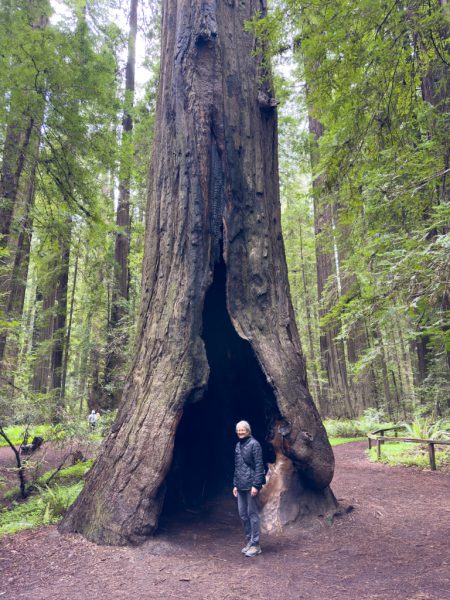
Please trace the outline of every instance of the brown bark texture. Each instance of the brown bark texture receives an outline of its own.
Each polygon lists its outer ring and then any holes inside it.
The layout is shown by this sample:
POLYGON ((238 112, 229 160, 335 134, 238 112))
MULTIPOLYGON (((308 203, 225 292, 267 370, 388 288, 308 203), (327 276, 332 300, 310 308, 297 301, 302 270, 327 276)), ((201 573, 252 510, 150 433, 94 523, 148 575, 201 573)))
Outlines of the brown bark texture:
MULTIPOLYGON (((22 317, 30 255, 32 224, 32 211, 34 203, 36 170, 39 154, 40 133, 38 124, 34 137, 31 141, 31 146, 29 160, 27 161, 28 171, 23 193, 23 199, 19 203, 17 199, 18 189, 17 189, 14 212, 11 216, 12 226, 8 232, 10 257, 9 262, 5 261, 5 272, 0 274, 0 294, 2 298, 0 308, 5 319, 19 321, 22 317)), ((3 360, 7 344, 8 330, 1 330, 0 335, 0 365, 3 360)), ((12 348, 8 353, 13 362, 17 353, 17 347, 14 343, 12 348)), ((14 370, 14 366, 10 362, 8 370, 14 370)))
MULTIPOLYGON (((156 530, 164 500, 167 476, 172 462, 176 433, 182 415, 206 395, 210 370, 202 332, 205 296, 214 279, 214 263, 225 262, 227 311, 236 332, 249 346, 276 400, 273 414, 277 440, 282 434, 282 453, 295 472, 295 479, 310 490, 307 510, 319 512, 336 507, 330 487, 335 461, 323 426, 306 386, 305 368, 289 294, 288 280, 280 223, 277 153, 277 115, 269 81, 254 53, 256 45, 253 35, 244 31, 244 22, 265 8, 259 0, 240 2, 232 0, 164 0, 163 7, 161 72, 156 134, 149 189, 139 337, 134 363, 125 386, 118 416, 87 479, 85 488, 62 522, 60 531, 80 532, 96 542, 110 544, 138 543, 156 530)), ((291 519, 301 512, 302 495, 294 496, 298 506, 291 519)), ((283 523, 290 519, 279 508, 275 515, 283 523)), ((217 423, 217 439, 222 434, 217 423)), ((283 497, 282 484, 277 494, 283 497)))

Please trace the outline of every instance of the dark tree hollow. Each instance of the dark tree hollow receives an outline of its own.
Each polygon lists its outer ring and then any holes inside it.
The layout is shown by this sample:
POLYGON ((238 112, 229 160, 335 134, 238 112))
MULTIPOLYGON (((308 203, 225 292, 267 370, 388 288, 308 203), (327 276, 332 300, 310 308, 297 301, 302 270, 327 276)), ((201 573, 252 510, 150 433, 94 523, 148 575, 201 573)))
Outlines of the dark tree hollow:
POLYGON ((205 343, 206 353, 210 371, 207 390, 203 396, 186 404, 175 438, 174 453, 171 469, 167 478, 167 489, 164 509, 165 513, 185 508, 201 510, 207 502, 224 493, 231 494, 234 466, 235 424, 242 419, 251 423, 253 435, 261 442, 266 465, 275 461, 275 453, 269 438, 276 422, 282 418, 278 409, 273 390, 266 379, 249 342, 239 337, 232 324, 226 307, 226 267, 223 259, 215 265, 213 281, 205 297, 202 337, 205 343))

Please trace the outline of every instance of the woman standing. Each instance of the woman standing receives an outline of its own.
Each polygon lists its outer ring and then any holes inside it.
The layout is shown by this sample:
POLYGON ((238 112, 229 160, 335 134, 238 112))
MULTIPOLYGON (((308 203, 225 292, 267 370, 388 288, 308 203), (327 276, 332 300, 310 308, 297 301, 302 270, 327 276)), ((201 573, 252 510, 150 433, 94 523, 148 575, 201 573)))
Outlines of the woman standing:
POLYGON ((238 511, 243 524, 247 542, 242 551, 246 556, 251 557, 261 554, 260 539, 260 520, 256 501, 256 497, 265 482, 265 473, 261 446, 257 440, 252 437, 249 423, 241 420, 236 426, 236 432, 239 439, 235 449, 235 465, 233 494, 238 500, 238 511))

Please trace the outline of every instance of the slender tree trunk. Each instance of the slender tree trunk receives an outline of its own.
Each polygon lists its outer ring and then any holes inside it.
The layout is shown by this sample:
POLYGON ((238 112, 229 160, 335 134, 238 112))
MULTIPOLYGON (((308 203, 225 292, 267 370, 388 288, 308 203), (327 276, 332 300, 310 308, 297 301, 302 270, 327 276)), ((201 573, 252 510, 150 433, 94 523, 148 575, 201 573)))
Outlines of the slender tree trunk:
POLYGON ((313 378, 313 397, 316 398, 323 414, 325 407, 320 406, 320 389, 318 384, 319 378, 317 370, 317 364, 314 344, 313 327, 313 316, 311 312, 311 304, 312 304, 308 288, 306 273, 306 265, 304 256, 302 223, 299 218, 298 225, 298 230, 300 242, 300 251, 301 267, 303 291, 305 309, 307 322, 308 339, 311 367, 311 371, 313 378))
MULTIPOLYGON (((21 256, 21 249, 19 245, 24 242, 24 238, 15 240, 11 230, 13 224, 14 214, 20 213, 18 205, 22 203, 19 192, 19 187, 22 182, 22 177, 34 126, 34 119, 22 113, 16 122, 13 115, 7 127, 2 159, 2 166, 0 182, 0 315, 5 322, 12 321, 18 316, 10 314, 16 290, 12 290, 18 281, 13 278, 18 275, 21 264, 15 260, 21 256)), ((1 325, 0 330, 0 364, 1 370, 10 371, 10 366, 3 363, 7 338, 10 331, 9 326, 1 325)))
POLYGON ((78 267, 80 251, 80 240, 78 240, 77 249, 75 260, 72 288, 69 312, 67 331, 64 344, 64 354, 62 367, 61 390, 60 396, 61 400, 65 397, 67 374, 69 351, 71 335, 73 315, 78 272, 78 267))
POLYGON ((34 336, 34 345, 36 356, 33 380, 33 390, 44 393, 54 390, 54 417, 58 419, 58 412, 61 405, 60 395, 61 391, 64 344, 66 333, 67 301, 71 235, 71 221, 69 217, 63 226, 57 241, 57 250, 48 265, 48 276, 38 290, 37 296, 38 300, 42 300, 42 305, 38 311, 34 336))
MULTIPOLYGON (((88 367, 91 342, 92 318, 92 311, 90 308, 86 320, 86 326, 84 330, 82 347, 80 357, 78 372, 78 383, 77 388, 79 400, 79 411, 81 416, 83 413, 83 402, 88 396, 88 367)), ((86 403, 86 411, 89 408, 88 403, 86 403)))
MULTIPOLYGON (((30 255, 32 231, 32 213, 34 202, 36 179, 36 170, 39 156, 40 134, 40 124, 34 134, 34 138, 28 162, 28 173, 24 198, 24 205, 20 217, 20 221, 17 225, 18 233, 17 242, 13 254, 13 258, 5 292, 4 314, 3 319, 17 321, 21 320, 24 303, 30 255)), ((8 331, 0 331, 0 364, 4 357, 7 341, 8 331)), ((14 348, 9 351, 9 359, 8 370, 12 371, 15 367, 15 359, 17 355, 17 344, 14 344, 14 348)))
POLYGON ((413 408, 415 405, 415 397, 414 380, 412 364, 410 351, 405 342, 405 319, 400 319, 397 314, 396 319, 396 326, 401 350, 402 362, 404 366, 406 384, 407 394, 413 408))
POLYGON ((389 377, 387 365, 387 358, 381 332, 377 326, 373 331, 373 336, 379 346, 380 352, 380 362, 382 373, 383 382, 384 390, 384 394, 386 407, 390 418, 392 418, 393 414, 393 407, 391 391, 389 381, 389 377))
POLYGON ((115 246, 115 263, 111 313, 108 336, 109 340, 109 348, 105 370, 105 383, 109 389, 114 388, 110 393, 110 407, 116 407, 123 387, 122 372, 125 360, 124 356, 127 343, 127 327, 122 321, 129 313, 129 268, 128 264, 130 243, 130 194, 133 152, 132 138, 133 120, 131 112, 134 104, 135 80, 137 21, 138 0, 131 0, 129 17, 130 23, 128 42, 128 56, 126 68, 125 106, 122 124, 122 158, 120 167, 119 196, 116 218, 116 224, 119 229, 116 235, 115 246))
POLYGON ((190 474, 206 474, 201 490, 228 487, 232 471, 235 422, 246 417, 254 424, 255 435, 262 440, 272 431, 272 459, 262 512, 267 528, 276 527, 306 513, 317 514, 335 508, 335 500, 328 486, 333 474, 333 455, 322 424, 306 386, 305 369, 290 299, 280 222, 275 103, 267 75, 254 55, 255 41, 242 25, 264 7, 257 0, 241 3, 192 0, 165 0, 163 7, 161 78, 148 206, 140 326, 135 362, 126 383, 118 416, 80 495, 60 526, 61 531, 78 531, 98 542, 116 544, 139 542, 156 530, 167 490, 177 489, 190 474), (209 452, 194 452, 200 439, 209 452))
POLYGON ((88 401, 88 407, 89 411, 94 410, 98 411, 102 398, 102 386, 100 380, 100 373, 101 353, 99 348, 95 343, 90 350, 90 381, 88 401))
POLYGON ((44 291, 38 287, 36 294, 36 303, 37 303, 33 337, 33 349, 35 354, 35 358, 32 382, 32 388, 34 392, 46 393, 51 387, 51 341, 53 337, 54 327, 54 320, 53 313, 55 301, 55 287, 51 287, 44 291))
POLYGON ((67 306, 71 240, 71 232, 72 224, 70 218, 66 223, 67 234, 63 231, 59 241, 60 254, 56 285, 55 308, 52 349, 51 356, 51 386, 57 396, 57 401, 56 416, 58 417, 59 410, 62 406, 61 401, 61 392, 63 373, 63 368, 64 346, 66 335, 67 306))
POLYGON ((27 153, 34 126, 34 119, 23 114, 17 122, 9 123, 6 131, 5 142, 2 159, 2 169, 0 183, 0 248, 6 248, 11 226, 14 210, 18 195, 20 181, 24 167, 27 153))
MULTIPOLYGON (((33 75, 28 82, 30 90, 26 97, 14 87, 11 91, 7 123, 5 134, 0 173, 0 321, 4 321, 0 327, 0 372, 7 374, 10 381, 14 378, 18 352, 16 332, 12 330, 11 324, 21 322, 28 269, 31 237, 32 208, 34 199, 36 165, 39 153, 40 131, 44 109, 44 91, 38 89, 33 75)), ((31 30, 44 30, 48 24, 49 3, 45 0, 38 3, 29 3, 22 8, 27 12, 31 30)), ((10 395, 14 387, 9 390, 1 389, 0 393, 10 395)))

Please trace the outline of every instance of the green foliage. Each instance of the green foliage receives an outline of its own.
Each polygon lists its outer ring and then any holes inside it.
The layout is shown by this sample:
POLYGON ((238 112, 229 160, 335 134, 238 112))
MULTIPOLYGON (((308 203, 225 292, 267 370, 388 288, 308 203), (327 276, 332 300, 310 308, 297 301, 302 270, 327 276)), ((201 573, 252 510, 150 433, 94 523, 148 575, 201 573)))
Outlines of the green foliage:
MULTIPOLYGON (((27 428, 26 426, 18 425, 12 425, 14 426, 5 427, 5 433, 14 445, 21 445, 24 441, 25 432, 29 431, 25 443, 29 443, 34 436, 40 436, 47 440, 51 434, 51 425, 34 425, 27 428)), ((0 447, 8 445, 4 438, 0 437, 0 447)))
MULTIPOLYGON (((257 33, 256 51, 265 66, 274 58, 280 67, 273 78, 279 106, 279 124, 282 221, 290 285, 312 392, 324 414, 360 415, 367 406, 383 407, 388 421, 408 418, 421 406, 434 420, 448 412, 450 338, 448 281, 450 208, 443 195, 448 187, 448 109, 446 69, 449 59, 443 8, 437 0, 387 4, 380 0, 337 0, 333 3, 274 0, 268 18, 258 16, 246 26, 257 33), (339 371, 345 371, 351 400, 343 408, 341 391, 325 368, 332 353, 323 346, 325 332, 343 349, 339 371), (319 299, 316 253, 329 256, 334 265, 319 299), (316 144, 308 129, 309 116, 325 128, 316 144), (296 69, 286 69, 282 59, 287 50, 296 69), (334 217, 324 223, 318 217, 326 211, 334 217)), ((32 140, 24 153, 25 173, 20 186, 21 204, 14 217, 14 239, 9 248, 0 248, 0 279, 9 274, 18 234, 33 231, 29 266, 23 314, 6 314, 0 297, 0 331, 8 334, 11 388, 0 396, 0 417, 11 423, 62 422, 49 434, 58 442, 89 433, 85 418, 90 409, 103 409, 94 437, 105 434, 113 417, 102 413, 130 363, 139 305, 148 166, 152 147, 159 73, 157 53, 159 7, 152 3, 146 7, 148 83, 138 90, 133 108, 123 85, 123 59, 128 33, 125 28, 127 6, 100 0, 94 3, 64 2, 55 4, 56 16, 48 0, 5 2, 0 6, 0 149, 3 164, 8 133, 16 128, 23 139, 25 124, 33 122, 32 140), (125 315, 112 336, 110 327, 115 276, 116 205, 120 173, 131 180, 131 213, 129 270, 130 299, 120 307, 125 315), (51 376, 53 352, 61 338, 67 354, 65 393, 51 376), (25 191, 35 165, 36 174, 30 224, 23 226, 25 191), (117 379, 107 377, 108 353, 120 350, 126 359, 117 379), (133 135, 120 135, 124 108, 133 116, 133 135), (67 278, 67 305, 54 295, 67 278), (67 320, 57 331, 53 326, 61 312, 67 320)), ((365 420, 330 423, 336 432, 364 434, 373 424, 365 420)))
POLYGON ((405 437, 409 437, 421 439, 442 440, 450 440, 450 422, 443 419, 436 421, 430 418, 418 418, 411 423, 404 423, 403 425, 406 431, 404 435, 402 431, 402 433, 405 437))
MULTIPOLYGON (((114 247, 117 230, 115 213, 119 168, 128 174, 131 186, 130 298, 117 345, 126 337, 132 345, 140 288, 147 175, 152 143, 157 84, 157 66, 159 8, 153 3, 146 7, 146 22, 140 24, 140 35, 146 35, 146 45, 150 52, 144 60, 152 76, 143 98, 138 84, 136 93, 138 101, 133 110, 123 89, 124 53, 128 39, 127 5, 114 2, 76 3, 64 1, 55 5, 55 15, 48 0, 32 2, 5 2, 0 9, 0 154, 3 159, 7 127, 18 126, 21 133, 30 118, 34 124, 33 142, 25 153, 26 166, 21 188, 25 189, 35 164, 34 200, 27 231, 32 227, 31 256, 23 258, 25 264, 20 283, 27 279, 24 312, 4 316, 3 296, 0 297, 0 331, 8 334, 7 348, 12 356, 8 374, 15 385, 0 400, 0 416, 11 422, 61 421, 67 412, 84 415, 90 407, 103 408, 109 391, 104 375, 109 345, 117 342, 108 338, 115 264, 114 247), (125 107, 132 113, 134 124, 133 136, 121 136, 123 111, 125 107), (52 372, 55 348, 61 342, 67 352, 62 366, 52 372), (66 298, 55 300, 54 295, 65 277, 68 283, 66 298), (59 388, 58 375, 66 373, 64 391, 59 388), (54 328, 59 315, 65 316, 65 323, 54 328)), ((14 257, 8 248, 1 248, 0 278, 7 277, 14 257)), ((14 216, 14 232, 23 232, 22 208, 14 216)), ((130 350, 122 344, 119 349, 129 358, 130 350)))
POLYGON ((38 479, 37 484, 41 486, 45 486, 49 479, 53 477, 52 482, 58 483, 58 482, 66 486, 69 484, 75 483, 81 481, 89 471, 93 463, 93 459, 84 461, 80 461, 69 467, 62 469, 54 476, 55 470, 51 470, 45 473, 42 477, 38 479))
MULTIPOLYGON (((75 500, 83 488, 83 480, 92 465, 93 461, 89 460, 76 463, 69 467, 62 469, 54 476, 55 470, 48 471, 36 481, 33 494, 25 501, 15 502, 12 507, 0 511, 0 534, 11 533, 24 529, 58 522, 68 508, 75 500), (51 482, 47 485, 51 477, 51 482)), ((18 497, 14 489, 7 493, 8 498, 18 497)))
MULTIPOLYGON (((294 0, 276 0, 267 18, 250 23, 267 55, 275 56, 289 46, 299 67, 292 77, 293 97, 307 105, 307 113, 324 127, 315 150, 312 141, 309 149, 314 161, 316 228, 316 243, 340 265, 337 275, 333 268, 319 304, 323 313, 320 330, 337 332, 335 339, 347 350, 357 329, 365 329, 366 348, 358 348, 356 359, 348 354, 345 367, 352 386, 368 373, 378 388, 372 402, 385 407, 392 419, 413 413, 420 404, 437 417, 448 411, 448 367, 450 319, 448 288, 449 256, 449 206, 445 196, 448 185, 448 65, 449 59, 445 7, 442 3, 419 1, 408 4, 352 0, 324 3, 320 0, 304 3, 294 0), (414 345, 422 345, 426 356, 419 365, 414 345), (318 223, 317 214, 332 214, 334 218, 318 223)), ((293 284, 293 293, 301 306, 311 300, 293 284)), ((300 161, 297 177, 310 174, 310 168, 300 161)))
POLYGON ((22 503, 17 503, 12 509, 4 509, 0 511, 0 535, 8 533, 13 533, 25 529, 56 523, 60 520, 67 509, 75 500, 83 488, 83 482, 79 482, 66 487, 59 485, 53 487, 41 488, 39 494, 31 497, 26 501, 22 503))
POLYGON ((383 426, 389 427, 393 424, 386 422, 386 418, 383 411, 376 409, 366 409, 361 417, 354 419, 328 419, 324 420, 324 425, 326 429, 328 436, 334 438, 344 438, 365 437, 368 432, 379 429, 383 426))

